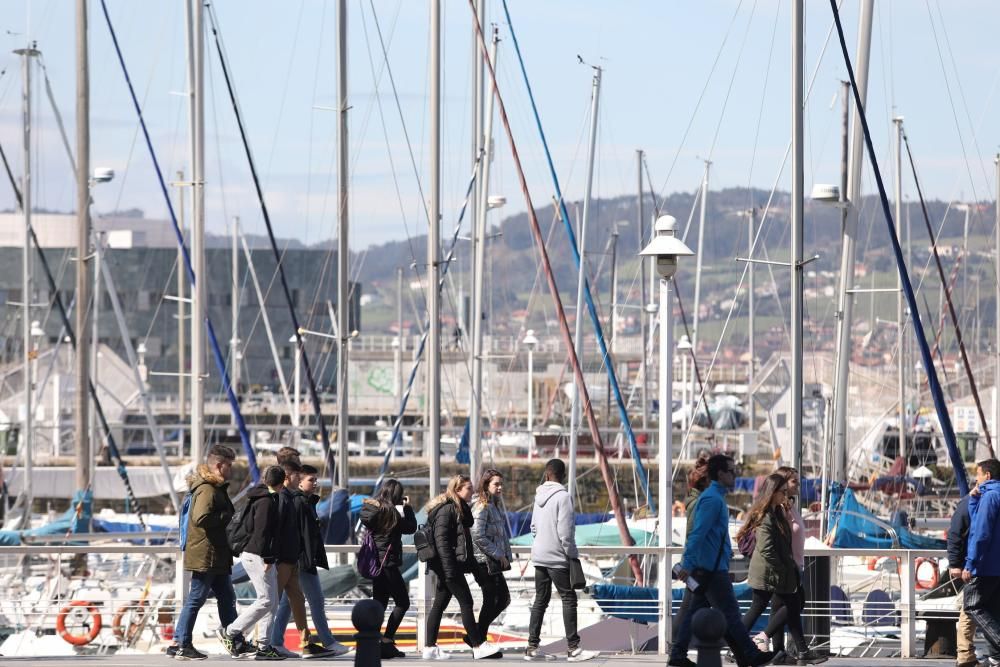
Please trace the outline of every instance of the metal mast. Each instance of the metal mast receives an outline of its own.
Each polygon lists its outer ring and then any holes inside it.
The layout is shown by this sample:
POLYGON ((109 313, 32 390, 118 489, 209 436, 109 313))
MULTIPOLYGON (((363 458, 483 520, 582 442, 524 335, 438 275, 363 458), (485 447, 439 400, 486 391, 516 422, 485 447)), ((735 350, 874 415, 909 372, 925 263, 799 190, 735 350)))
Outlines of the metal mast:
MULTIPOLYGON (((1000 285, 998 285, 995 301, 994 342, 994 397, 993 406, 994 410, 993 433, 1000 432, 1000 285)), ((996 222, 995 227, 995 256, 997 273, 1000 277, 1000 153, 995 158, 997 185, 997 197, 995 203, 996 222)))
POLYGON ((349 317, 350 307, 349 284, 349 262, 348 231, 349 227, 348 188, 349 184, 348 163, 348 119, 347 80, 348 74, 347 51, 347 0, 338 0, 337 12, 338 32, 338 192, 339 199, 338 212, 338 294, 337 317, 338 332, 337 383, 338 411, 338 456, 337 460, 338 484, 346 489, 349 483, 348 444, 349 409, 349 386, 348 375, 350 330, 349 317))
MULTIPOLYGON (((906 357, 904 347, 905 336, 904 335, 905 319, 904 296, 902 290, 902 276, 897 275, 897 341, 899 424, 899 451, 904 457, 906 453, 906 404, 905 371, 906 357)), ((895 117, 893 121, 896 127, 896 154, 895 213, 896 233, 900 240, 903 236, 902 199, 902 133, 903 117, 895 117)))
POLYGON ((207 277, 205 269, 204 216, 204 51, 203 5, 199 0, 188 0, 188 40, 189 62, 188 73, 190 90, 189 105, 189 119, 191 127, 192 197, 192 220, 191 241, 193 269, 196 278, 191 290, 192 303, 191 314, 191 459, 199 464, 204 456, 204 438, 203 425, 204 417, 205 333, 204 328, 206 287, 207 277))
POLYGON ((751 432, 756 431, 756 423, 755 416, 756 408, 753 395, 753 388, 755 381, 755 367, 756 363, 755 348, 755 288, 753 254, 756 220, 756 208, 751 208, 747 211, 748 223, 748 261, 747 265, 748 291, 748 350, 749 354, 748 373, 748 386, 747 390, 748 402, 748 427, 751 432))
POLYGON ((693 347, 692 354, 697 356, 698 348, 699 315, 701 291, 702 258, 704 254, 703 244, 706 219, 710 167, 712 162, 706 159, 703 177, 700 207, 700 214, 698 236, 698 243, 696 252, 695 288, 693 312, 692 338, 691 342, 693 347))
MULTIPOLYGON (((495 96, 490 94, 487 104, 482 142, 483 148, 482 159, 478 170, 479 176, 476 186, 479 191, 476 223, 473 237, 474 243, 473 282, 471 315, 473 388, 470 400, 470 438, 469 443, 471 480, 477 481, 482 463, 481 441, 482 437, 483 344, 483 330, 485 271, 486 219, 489 208, 488 197, 494 105, 495 96)), ((490 58, 495 64, 498 41, 498 29, 494 28, 490 58)))
MULTIPOLYGON (((239 252, 238 248, 239 228, 239 216, 233 218, 233 224, 231 244, 231 337, 230 341, 231 357, 231 382, 235 392, 239 395, 240 375, 242 355, 240 350, 239 327, 239 297, 240 293, 239 284, 239 252)), ((235 415, 231 415, 232 423, 235 424, 235 415)))
MULTIPOLYGON (((642 149, 637 149, 637 229, 638 245, 640 252, 645 244, 644 236, 645 222, 643 191, 643 153, 642 149)), ((646 282, 647 262, 646 258, 640 258, 640 288, 641 292, 640 307, 640 334, 643 349, 646 345, 647 325, 647 314, 646 310, 647 300, 646 282)), ((644 348, 641 355, 641 367, 642 429, 648 429, 648 411, 649 407, 648 392, 648 366, 644 348)), ((649 298, 653 298, 650 293, 649 298)))
MULTIPOLYGON (((88 0, 77 0, 76 5, 76 81, 77 193, 77 262, 76 283, 77 305, 75 317, 77 344, 75 359, 76 383, 74 426, 76 438, 76 488, 81 491, 90 487, 91 475, 89 399, 90 365, 90 342, 87 326, 87 306, 89 302, 90 240, 91 225, 90 216, 90 146, 89 115, 88 0)), ((58 424, 59 415, 53 416, 58 424)))
MULTIPOLYGON (((855 279, 855 258, 861 187, 861 173, 864 160, 864 137, 859 111, 855 108, 853 118, 850 170, 848 176, 847 206, 843 232, 841 274, 839 301, 840 305, 838 336, 837 369, 835 388, 834 419, 834 467, 837 481, 846 481, 847 472, 847 412, 849 364, 852 348, 852 318, 854 298, 849 291, 853 288, 855 279)), ((864 0, 860 17, 855 74, 861 104, 866 105, 874 0, 864 0)))
MULTIPOLYGON (((591 202, 598 121, 599 103, 602 69, 595 66, 592 83, 591 124, 590 128, 588 168, 583 209, 578 236, 580 260, 578 271, 578 285, 575 315, 574 347, 582 365, 585 359, 583 344, 584 297, 586 277, 586 240, 591 202)), ((581 399, 585 388, 576 385, 572 401, 569 452, 568 489, 572 500, 576 504, 576 477, 578 442, 578 434, 581 418, 581 399)))
POLYGON ((440 207, 441 185, 440 142, 441 120, 441 0, 431 0, 430 7, 430 165, 430 191, 427 276, 426 283, 430 342, 427 359, 428 389, 428 426, 425 452, 428 459, 430 497, 436 496, 440 488, 440 364, 440 342, 441 334, 439 289, 440 269, 440 207))
POLYGON ((32 366, 35 354, 32 338, 31 304, 32 300, 31 249, 32 184, 31 179, 31 119, 32 115, 31 58, 38 56, 40 52, 33 47, 15 50, 14 53, 21 56, 22 66, 23 157, 24 169, 22 180, 22 209, 24 216, 24 241, 22 254, 22 334, 24 388, 24 430, 21 440, 24 447, 25 501, 24 523, 29 522, 33 497, 32 488, 34 441, 34 413, 33 398, 34 384, 32 366))
POLYGON ((803 459, 802 426, 803 358, 802 340, 803 332, 803 285, 802 281, 804 184, 803 133, 803 0, 794 0, 792 7, 792 141, 791 245, 791 306, 790 310, 791 330, 791 424, 792 466, 801 470, 803 459))

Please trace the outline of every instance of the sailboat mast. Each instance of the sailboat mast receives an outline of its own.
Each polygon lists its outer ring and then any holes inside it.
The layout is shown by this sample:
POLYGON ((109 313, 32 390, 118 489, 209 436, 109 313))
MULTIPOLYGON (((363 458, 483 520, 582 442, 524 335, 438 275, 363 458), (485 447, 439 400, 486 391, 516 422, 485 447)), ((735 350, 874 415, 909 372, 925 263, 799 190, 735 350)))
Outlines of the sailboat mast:
MULTIPOLYGON (((847 198, 843 232, 840 280, 837 365, 834 407, 834 454, 833 479, 845 482, 847 478, 847 407, 849 376, 849 365, 852 348, 852 329, 854 297, 849 291, 855 284, 855 257, 861 188, 861 173, 864 160, 864 135, 859 112, 856 107, 853 114, 853 122, 847 198)), ((868 81, 874 0, 864 0, 861 9, 855 72, 859 95, 862 105, 866 104, 868 81)))
POLYGON ((192 194, 192 219, 191 240, 193 271, 196 278, 191 290, 192 303, 191 314, 191 459, 200 464, 204 455, 204 440, 203 425, 204 417, 205 333, 204 329, 206 285, 204 230, 204 48, 203 5, 200 0, 189 0, 187 7, 188 17, 188 40, 189 118, 191 132, 192 194))
POLYGON ((702 182, 698 236, 698 243, 696 251, 695 288, 693 311, 692 339, 693 353, 696 357, 698 349, 699 316, 701 296, 702 259, 704 255, 704 235, 706 222, 710 167, 712 162, 706 159, 702 182))
MULTIPOLYGON (((88 0, 76 0, 76 77, 77 197, 76 208, 77 226, 76 319, 77 345, 75 358, 76 386, 74 425, 76 446, 76 489, 81 490, 89 488, 91 480, 91 464, 89 434, 89 417, 90 341, 86 327, 90 263, 90 182, 89 82, 88 37, 88 0)), ((54 418, 58 423, 59 417, 57 413, 54 418)))
MULTIPOLYGON (((482 142, 484 153, 478 170, 479 176, 476 184, 479 192, 478 203, 474 235, 473 302, 471 327, 472 331, 473 385, 470 408, 470 432, 469 443, 471 479, 477 480, 482 464, 482 413, 484 316, 486 220, 489 207, 488 202, 494 103, 495 98, 491 93, 487 102, 482 142)), ((495 64, 498 41, 498 30, 494 28, 490 59, 495 64)))
MULTIPOLYGON (((994 415, 993 428, 995 433, 1000 431, 1000 284, 998 284, 995 300, 996 310, 994 324, 995 341, 994 346, 994 392, 993 401, 994 415)), ((995 157, 996 175, 996 185, 997 189, 995 205, 996 222, 995 227, 995 256, 997 275, 1000 276, 1000 153, 995 157)))
POLYGON ((24 242, 22 252, 22 351, 24 381, 23 385, 25 413, 21 441, 24 448, 24 464, 25 482, 24 486, 25 506, 24 519, 26 526, 29 519, 33 498, 32 480, 33 474, 34 428, 33 399, 34 383, 33 372, 34 347, 32 343, 31 308, 32 297, 31 228, 32 203, 31 160, 31 106, 32 96, 31 77, 32 59, 40 53, 33 47, 14 50, 14 54, 21 55, 22 67, 23 156, 24 172, 22 179, 22 210, 24 217, 24 242))
MULTIPOLYGON (((235 216, 233 220, 231 243, 231 334, 230 342, 231 366, 231 380, 234 390, 239 394, 241 362, 242 358, 240 350, 239 329, 239 280, 238 273, 239 269, 238 250, 239 226, 239 217, 235 216)), ((231 423, 235 425, 235 415, 231 415, 231 423)))
MULTIPOLYGON (((898 392, 899 450, 901 454, 905 456, 907 443, 905 370, 906 358, 904 347, 905 339, 904 333, 905 319, 904 297, 902 290, 902 278, 900 274, 897 278, 897 349, 898 375, 898 392)), ((902 200, 902 133, 903 117, 895 117, 893 121, 896 127, 896 159, 895 170, 896 174, 895 193, 895 218, 897 235, 901 240, 903 235, 902 200)))
MULTIPOLYGON (((586 280, 586 240, 591 202, 596 146, 600 91, 602 72, 601 67, 594 67, 592 88, 591 124, 590 128, 588 166, 585 194, 578 238, 580 260, 578 270, 578 285, 575 314, 574 347, 582 365, 586 358, 583 347, 584 296, 586 280)), ((569 450, 568 490, 575 506, 576 502, 576 477, 579 429, 581 420, 581 398, 584 394, 584 387, 576 385, 572 400, 569 450)), ((584 381, 581 373, 580 382, 584 381)))
MULTIPOLYGON (((648 369, 645 351, 648 314, 646 310, 647 300, 646 282, 647 262, 646 258, 640 258, 640 310, 639 314, 640 334, 643 351, 641 355, 641 397, 642 401, 641 422, 644 432, 648 427, 649 408, 648 391, 648 369)), ((645 223, 643 192, 643 150, 638 148, 636 152, 637 162, 637 223, 638 251, 645 246, 645 223)), ((650 293, 649 298, 653 298, 650 293)))
POLYGON ((425 447, 429 470, 429 497, 435 497, 440 489, 440 453, 441 428, 440 389, 440 344, 441 334, 439 286, 440 278, 440 256, 441 134, 441 0, 431 0, 430 5, 430 169, 430 188, 427 274, 426 283, 429 326, 429 346, 427 360, 428 392, 428 426, 425 447))
POLYGON ((339 0, 337 8, 338 38, 338 196, 338 304, 337 308, 338 344, 337 372, 338 422, 338 484, 346 489, 349 483, 348 453, 349 399, 348 374, 350 329, 349 322, 350 303, 349 288, 349 262, 348 233, 349 225, 348 190, 349 183, 348 162, 347 39, 347 0, 339 0))
POLYGON ((791 331, 791 423, 792 467, 800 470, 803 462, 802 421, 803 377, 803 285, 802 281, 804 180, 803 85, 803 0, 794 0, 792 7, 792 145, 791 173, 792 177, 791 208, 791 305, 790 309, 791 331))

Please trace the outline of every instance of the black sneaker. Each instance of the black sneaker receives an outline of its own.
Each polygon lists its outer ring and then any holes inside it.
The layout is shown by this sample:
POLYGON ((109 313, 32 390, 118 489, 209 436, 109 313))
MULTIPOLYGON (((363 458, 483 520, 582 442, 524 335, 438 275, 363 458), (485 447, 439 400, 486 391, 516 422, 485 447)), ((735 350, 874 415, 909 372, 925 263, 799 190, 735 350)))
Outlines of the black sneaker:
POLYGON ((206 660, 207 655, 199 651, 192 646, 184 646, 178 648, 173 656, 175 660, 187 661, 192 660, 206 660))
POLYGON ((172 644, 165 649, 165 653, 167 657, 174 657, 178 651, 180 647, 176 644, 172 644))
POLYGON ((318 643, 310 642, 301 648, 302 658, 304 659, 317 658, 328 658, 333 657, 337 654, 335 651, 328 649, 318 643))
POLYGON ((266 661, 286 660, 286 657, 277 652, 274 648, 269 645, 265 645, 258 648, 253 660, 266 661))
POLYGON ((828 656, 817 653, 811 650, 808 650, 799 654, 796 661, 796 665, 806 665, 819 664, 825 662, 829 659, 828 656))
POLYGON ((381 642, 380 653, 382 659, 393 659, 406 657, 404 653, 398 649, 394 642, 381 642))
POLYGON ((668 667, 697 667, 696 663, 692 661, 685 656, 683 657, 678 657, 670 658, 667 663, 668 667))
POLYGON ((750 663, 751 667, 761 667, 768 664, 777 656, 777 652, 773 651, 764 651, 755 656, 750 663))
POLYGON ((219 627, 216 633, 226 652, 235 657, 239 655, 235 651, 237 636, 230 635, 223 627, 219 627))

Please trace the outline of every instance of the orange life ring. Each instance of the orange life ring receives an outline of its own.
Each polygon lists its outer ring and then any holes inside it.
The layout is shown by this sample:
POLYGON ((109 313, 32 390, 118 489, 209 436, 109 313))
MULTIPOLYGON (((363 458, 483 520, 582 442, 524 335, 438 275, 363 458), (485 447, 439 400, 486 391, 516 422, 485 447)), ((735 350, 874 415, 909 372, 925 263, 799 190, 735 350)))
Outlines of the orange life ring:
POLYGON ((61 609, 56 620, 56 631, 63 640, 74 646, 82 646, 90 643, 98 636, 102 628, 102 618, 100 612, 95 603, 88 601, 78 600, 70 603, 61 609), (70 634, 66 628, 66 617, 75 610, 73 609, 83 607, 90 615, 92 622, 88 625, 85 620, 83 627, 89 630, 84 634, 70 634))
POLYGON ((138 619, 134 616, 129 619, 126 628, 125 617, 131 612, 138 612, 146 606, 145 601, 139 600, 129 602, 129 603, 118 608, 112 620, 112 631, 115 637, 130 643, 134 641, 138 636, 142 629, 143 625, 141 615, 138 619))
POLYGON ((939 583, 940 575, 937 561, 933 559, 920 557, 916 559, 914 567, 915 585, 917 589, 928 590, 936 588, 939 583))

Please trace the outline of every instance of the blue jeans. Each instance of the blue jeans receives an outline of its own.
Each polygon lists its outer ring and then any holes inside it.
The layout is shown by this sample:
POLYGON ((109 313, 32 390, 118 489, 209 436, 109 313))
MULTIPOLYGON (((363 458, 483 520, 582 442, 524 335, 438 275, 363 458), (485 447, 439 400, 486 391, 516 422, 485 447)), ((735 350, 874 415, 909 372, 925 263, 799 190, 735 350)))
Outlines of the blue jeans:
MULTIPOLYGON (((299 583, 308 604, 315 631, 324 647, 330 645, 335 639, 329 628, 325 610, 325 601, 318 573, 310 573, 299 570, 299 583)), ((275 616, 270 639, 271 646, 284 646, 284 634, 291 616, 291 610, 287 595, 282 593, 278 609, 275 616)))
MULTIPOLYGON (((693 592, 690 608, 682 620, 677 635, 681 638, 691 637, 691 620, 699 609, 710 607, 718 610, 725 617, 727 629, 725 635, 726 640, 731 649, 738 664, 746 664, 761 652, 753 643, 747 631, 743 625, 738 603, 734 593, 728 571, 718 571, 703 577, 703 581, 697 590, 693 592)), ((686 657, 687 646, 681 646, 675 642, 671 652, 671 658, 686 657)))
POLYGON ((215 594, 221 626, 226 627, 237 618, 236 599, 230 573, 216 573, 192 572, 190 588, 177 622, 175 637, 176 643, 181 646, 192 645, 193 628, 199 611, 211 593, 215 594))

